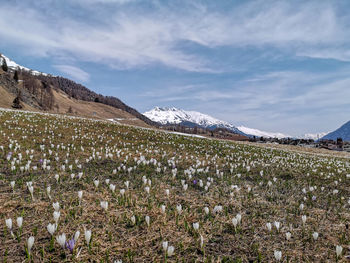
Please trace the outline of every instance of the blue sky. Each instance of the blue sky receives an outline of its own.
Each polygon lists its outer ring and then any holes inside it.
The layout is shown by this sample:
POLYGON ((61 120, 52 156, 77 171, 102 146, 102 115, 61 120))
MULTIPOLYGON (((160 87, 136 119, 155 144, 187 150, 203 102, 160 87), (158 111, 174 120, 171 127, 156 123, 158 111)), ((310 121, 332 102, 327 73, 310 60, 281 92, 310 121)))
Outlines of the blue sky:
POLYGON ((282 132, 293 135, 331 131, 350 119, 350 1, 268 1, 221 1, 101 0, 40 0, 34 1, 0 0, 0 51, 18 63, 37 70, 70 78, 99 93, 118 97, 131 106, 142 112, 157 106, 173 106, 189 110, 196 110, 233 123, 263 130, 282 132))

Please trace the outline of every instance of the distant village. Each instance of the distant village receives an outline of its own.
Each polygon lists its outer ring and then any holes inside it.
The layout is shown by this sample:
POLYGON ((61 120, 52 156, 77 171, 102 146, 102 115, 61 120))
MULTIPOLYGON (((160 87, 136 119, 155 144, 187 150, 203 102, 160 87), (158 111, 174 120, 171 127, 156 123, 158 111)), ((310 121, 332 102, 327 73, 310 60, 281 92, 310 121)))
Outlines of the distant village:
POLYGON ((350 152, 350 141, 343 141, 342 138, 338 138, 336 141, 332 140, 318 140, 316 141, 312 139, 283 138, 280 139, 274 138, 258 137, 254 136, 250 137, 235 133, 225 128, 207 129, 195 126, 193 127, 189 127, 181 125, 165 125, 158 128, 167 130, 190 134, 196 134, 208 137, 237 141, 246 141, 258 143, 268 143, 275 144, 292 145, 304 147, 309 148, 315 148, 326 149, 334 151, 343 151, 350 152))
POLYGON ((262 143, 271 143, 289 145, 293 145, 310 148, 318 148, 331 150, 336 151, 343 151, 350 152, 350 142, 346 141, 343 141, 342 138, 338 138, 336 141, 332 140, 325 140, 327 139, 319 140, 315 141, 311 139, 306 139, 284 138, 280 139, 276 138, 252 137, 254 138, 249 138, 249 141, 253 142, 262 143))

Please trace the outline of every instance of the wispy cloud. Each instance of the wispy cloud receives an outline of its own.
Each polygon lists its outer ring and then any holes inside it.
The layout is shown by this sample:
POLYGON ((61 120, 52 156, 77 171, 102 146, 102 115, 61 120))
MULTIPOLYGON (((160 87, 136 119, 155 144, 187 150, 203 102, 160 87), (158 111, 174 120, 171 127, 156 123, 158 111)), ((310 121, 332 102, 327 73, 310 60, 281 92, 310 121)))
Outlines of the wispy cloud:
MULTIPOLYGON (((8 42, 20 44, 36 54, 51 55, 60 52, 78 59, 109 64, 112 68, 123 69, 159 64, 188 71, 213 73, 223 71, 203 53, 194 52, 186 47, 187 42, 195 44, 212 49, 222 46, 230 46, 234 48, 241 48, 247 46, 254 46, 258 47, 269 45, 296 54, 308 55, 303 50, 308 48, 317 49, 325 45, 336 45, 347 41, 349 33, 342 23, 336 16, 336 10, 328 3, 313 2, 301 3, 298 8, 290 2, 267 1, 256 1, 243 4, 239 8, 226 11, 211 10, 200 4, 191 5, 191 9, 185 4, 176 11, 170 6, 155 5, 153 9, 144 10, 125 8, 117 8, 110 10, 100 9, 96 16, 92 11, 84 10, 84 4, 79 0, 73 0, 82 4, 82 14, 78 17, 68 15, 62 18, 51 16, 49 12, 21 6, 20 2, 4 4, 0 11, 0 36, 8 42), (95 23, 88 22, 89 17, 95 23)), ((93 3, 132 3, 132 0, 88 0, 85 5, 93 3)), ((340 57, 328 52, 334 58, 340 57)))
POLYGON ((88 73, 81 69, 77 67, 69 65, 54 65, 53 67, 55 68, 66 75, 78 81, 85 82, 89 81, 90 77, 89 73, 88 73))

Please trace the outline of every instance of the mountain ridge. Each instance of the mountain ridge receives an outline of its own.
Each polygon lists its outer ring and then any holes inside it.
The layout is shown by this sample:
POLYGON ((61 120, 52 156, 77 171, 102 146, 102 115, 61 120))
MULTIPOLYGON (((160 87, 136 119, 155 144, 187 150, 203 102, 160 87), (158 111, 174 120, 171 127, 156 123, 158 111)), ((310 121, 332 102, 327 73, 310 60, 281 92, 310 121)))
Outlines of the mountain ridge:
POLYGON ((337 129, 332 132, 329 133, 321 138, 321 140, 325 139, 334 140, 334 141, 338 139, 338 138, 342 138, 343 141, 350 141, 350 120, 342 125, 337 129))
POLYGON ((226 121, 220 120, 213 117, 207 114, 202 113, 195 111, 189 111, 181 109, 174 107, 159 107, 157 106, 152 109, 143 113, 146 116, 150 119, 163 125, 172 124, 181 124, 185 126, 192 126, 196 124, 202 127, 210 129, 217 128, 225 128, 237 133, 240 134, 251 137, 256 136, 254 137, 276 138, 280 139, 284 138, 311 139, 315 140, 320 138, 327 133, 317 133, 315 134, 309 133, 299 136, 294 136, 278 132, 269 132, 243 126, 236 126, 226 121))

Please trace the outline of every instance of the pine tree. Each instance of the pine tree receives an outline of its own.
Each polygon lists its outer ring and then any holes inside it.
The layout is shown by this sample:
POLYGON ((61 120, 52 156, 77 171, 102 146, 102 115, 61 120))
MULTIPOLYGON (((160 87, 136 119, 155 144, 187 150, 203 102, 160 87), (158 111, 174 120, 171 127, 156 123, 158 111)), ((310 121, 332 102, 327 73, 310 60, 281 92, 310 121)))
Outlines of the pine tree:
POLYGON ((7 72, 8 71, 8 67, 5 59, 3 57, 2 67, 3 71, 7 72))
POLYGON ((13 77, 16 82, 18 83, 19 78, 17 69, 14 74, 14 77, 13 77))

